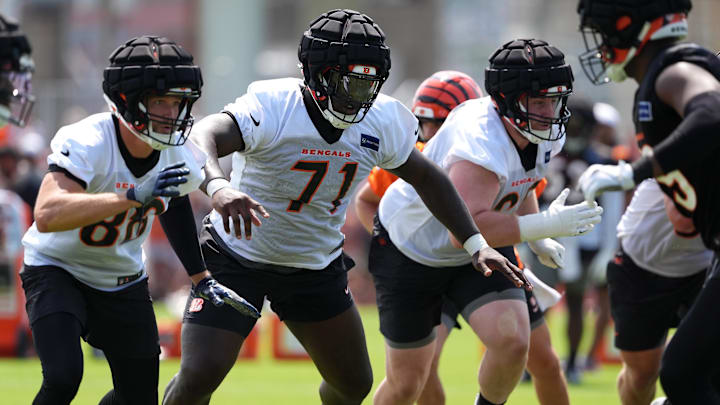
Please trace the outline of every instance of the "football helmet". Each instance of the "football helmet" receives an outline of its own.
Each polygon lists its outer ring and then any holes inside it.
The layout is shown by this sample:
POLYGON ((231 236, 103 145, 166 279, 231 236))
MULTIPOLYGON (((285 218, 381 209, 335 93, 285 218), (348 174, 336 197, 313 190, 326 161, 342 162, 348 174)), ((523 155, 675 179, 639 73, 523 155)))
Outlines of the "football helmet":
POLYGON ((585 73, 593 84, 603 84, 611 81, 620 82, 627 78, 625 67, 643 48, 649 41, 667 38, 683 38, 688 34, 687 14, 692 7, 690 0, 580 0, 578 7, 580 18, 580 30, 583 36, 586 51, 578 57, 585 73))
POLYGON ((423 81, 418 88, 414 96, 412 108, 413 114, 419 119, 433 120, 441 122, 445 120, 452 109, 467 100, 482 97, 483 93, 478 84, 469 76, 462 72, 446 70, 447 71, 439 71, 423 81))
POLYGON ((20 127, 25 127, 36 98, 31 94, 31 80, 34 64, 31 55, 31 47, 25 34, 20 30, 17 21, 0 14, 0 127, 5 126, 8 122, 20 127))
POLYGON ((336 128, 343 129, 362 120, 372 105, 389 74, 390 66, 389 48, 385 44, 385 35, 378 25, 368 16, 357 11, 336 9, 326 12, 311 22, 308 29, 304 32, 298 48, 298 55, 305 83, 312 95, 313 99, 327 121, 336 128))
POLYGON ((200 96, 203 82, 200 68, 194 64, 192 55, 172 41, 164 37, 142 36, 128 41, 116 49, 109 57, 110 64, 104 71, 103 89, 105 98, 113 114, 136 136, 150 145, 153 149, 161 150, 171 146, 178 146, 185 143, 194 121, 191 112, 192 105, 200 96), (174 119, 149 113, 147 102, 149 96, 175 96, 181 98, 178 115, 174 119), (157 132, 153 127, 166 126, 172 127, 170 133, 157 132))
POLYGON ((543 141, 557 141, 565 135, 565 126, 571 116, 567 104, 568 96, 572 93, 574 77, 570 65, 565 62, 564 55, 560 50, 544 41, 535 39, 518 39, 507 43, 494 52, 489 59, 490 65, 485 71, 485 86, 487 93, 491 96, 499 114, 531 142, 537 144, 543 141), (555 113, 552 117, 529 113, 526 102, 530 98, 548 98, 552 100, 555 113), (532 128, 531 121, 537 122, 548 129, 532 128))

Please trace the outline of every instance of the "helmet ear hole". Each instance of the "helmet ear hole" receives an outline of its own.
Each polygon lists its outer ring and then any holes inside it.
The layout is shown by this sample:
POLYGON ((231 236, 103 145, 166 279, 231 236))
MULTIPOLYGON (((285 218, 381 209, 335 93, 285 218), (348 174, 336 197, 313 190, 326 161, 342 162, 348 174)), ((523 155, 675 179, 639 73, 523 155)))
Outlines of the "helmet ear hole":
POLYGON ((617 31, 621 31, 627 28, 632 24, 632 20, 630 16, 625 15, 618 18, 616 23, 616 27, 617 31))

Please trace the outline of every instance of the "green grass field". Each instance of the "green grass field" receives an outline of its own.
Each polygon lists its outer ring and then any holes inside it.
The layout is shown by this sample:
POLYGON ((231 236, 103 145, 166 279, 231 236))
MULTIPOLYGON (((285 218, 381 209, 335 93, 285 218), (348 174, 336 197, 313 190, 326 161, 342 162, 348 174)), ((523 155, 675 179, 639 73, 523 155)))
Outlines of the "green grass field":
MULTIPOLYGON (((316 392, 320 376, 309 361, 278 361, 271 358, 268 339, 261 338, 259 357, 254 360, 238 362, 213 397, 213 404, 241 403, 251 405, 259 405, 291 402, 299 405, 320 403, 316 392)), ((459 331, 455 330, 450 336, 441 359, 440 371, 447 395, 447 404, 472 404, 477 390, 476 374, 481 352, 477 340, 467 326, 459 331)), ((0 403, 5 405, 30 404, 41 383, 41 370, 39 362, 36 358, 24 359, 0 359, 0 403)), ((620 403, 615 388, 615 380, 620 366, 614 365, 604 365, 599 371, 584 375, 583 384, 570 387, 571 403, 585 405, 612 405, 620 403)), ((87 349, 83 380, 74 404, 97 404, 99 400, 111 387, 111 379, 108 367, 104 360, 92 357, 87 349)), ((362 312, 376 385, 384 378, 384 344, 378 329, 378 319, 375 307, 363 307, 362 312)), ((511 396, 507 404, 533 405, 538 403, 531 384, 522 382, 511 396)), ((565 354, 563 334, 564 324, 562 311, 554 311, 549 319, 556 349, 561 354, 565 354)), ((160 370, 160 393, 179 367, 179 360, 162 360, 160 370)), ((363 403, 372 404, 371 396, 363 403)))

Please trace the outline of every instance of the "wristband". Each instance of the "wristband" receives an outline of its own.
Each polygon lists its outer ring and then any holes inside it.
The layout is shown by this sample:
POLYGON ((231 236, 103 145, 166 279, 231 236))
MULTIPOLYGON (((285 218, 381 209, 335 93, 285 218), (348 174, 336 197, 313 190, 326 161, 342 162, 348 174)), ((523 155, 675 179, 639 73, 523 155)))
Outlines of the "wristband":
POLYGON ((230 182, 224 178, 215 178, 210 180, 206 186, 206 193, 211 199, 215 192, 216 192, 223 188, 230 187, 230 182))
POLYGON ((476 233, 470 237, 464 242, 463 247, 468 253, 472 256, 480 250, 490 246, 488 244, 480 233, 476 233))

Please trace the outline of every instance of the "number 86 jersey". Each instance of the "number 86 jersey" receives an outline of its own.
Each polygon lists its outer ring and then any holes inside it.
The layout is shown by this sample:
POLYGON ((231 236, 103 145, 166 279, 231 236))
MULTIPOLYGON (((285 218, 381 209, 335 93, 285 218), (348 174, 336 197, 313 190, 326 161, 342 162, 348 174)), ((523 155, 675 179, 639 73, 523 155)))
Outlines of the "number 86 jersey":
MULTIPOLYGON (((24 264, 35 266, 51 265, 63 268, 80 281, 94 288, 106 291, 118 290, 145 278, 142 244, 149 234, 154 217, 167 209, 170 197, 158 197, 142 209, 132 208, 94 224, 66 231, 41 233, 34 222, 23 238, 25 250, 24 264)), ((181 146, 171 147, 159 152, 159 157, 151 168, 142 168, 146 173, 139 173, 134 164, 135 175, 125 160, 134 161, 120 141, 116 123, 110 113, 99 113, 71 125, 61 128, 51 142, 52 153, 48 157, 49 171, 60 171, 84 187, 87 193, 124 193, 129 188, 146 181, 166 166, 182 161, 189 170, 188 181, 180 186, 180 195, 184 195, 196 189, 204 178, 205 155, 190 140, 181 146)))
POLYGON ((247 93, 225 108, 224 112, 232 116, 241 131, 245 147, 244 151, 233 155, 232 187, 249 195, 261 204, 270 214, 270 218, 262 218, 262 227, 253 227, 251 240, 237 239, 233 228, 229 234, 225 232, 221 216, 214 210, 210 216, 213 236, 218 243, 247 260, 286 267, 321 270, 341 254, 344 237, 341 231, 348 203, 358 184, 367 177, 374 166, 392 169, 404 164, 413 149, 416 139, 417 121, 410 111, 398 101, 383 94, 379 95, 363 120, 345 129, 339 139, 331 143, 321 136, 311 120, 303 100, 302 81, 290 78, 255 82, 250 85, 247 93))

